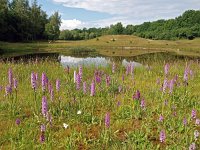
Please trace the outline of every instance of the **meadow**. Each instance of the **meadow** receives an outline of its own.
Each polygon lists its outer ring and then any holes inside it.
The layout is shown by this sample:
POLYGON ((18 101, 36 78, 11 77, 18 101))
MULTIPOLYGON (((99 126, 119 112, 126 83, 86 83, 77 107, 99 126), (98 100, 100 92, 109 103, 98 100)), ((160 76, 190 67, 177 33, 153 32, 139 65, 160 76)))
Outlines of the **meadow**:
POLYGON ((0 42, 0 51, 2 57, 15 56, 26 54, 34 53, 55 52, 61 53, 67 55, 71 54, 71 51, 75 50, 86 51, 95 51, 100 54, 106 56, 125 56, 127 57, 140 55, 149 53, 164 52, 169 52, 177 54, 175 55, 180 55, 193 56, 200 57, 200 49, 199 51, 200 43, 200 37, 193 40, 185 40, 187 39, 173 41, 165 40, 152 40, 136 37, 138 36, 122 35, 105 35, 107 36, 102 36, 95 39, 88 40, 74 41, 57 41, 49 43, 45 41, 38 41, 26 43, 18 43, 0 42))
POLYGON ((84 65, 73 68, 68 67, 64 68, 60 63, 49 60, 12 63, 8 62, 0 62, 0 68, 1 72, 0 77, 0 149, 106 149, 165 149, 199 149, 200 145, 200 95, 199 91, 200 87, 200 64, 198 60, 180 60, 176 59, 169 61, 144 61, 142 67, 135 67, 131 62, 127 66, 123 66, 119 63, 114 62, 106 67, 84 66, 84 65))

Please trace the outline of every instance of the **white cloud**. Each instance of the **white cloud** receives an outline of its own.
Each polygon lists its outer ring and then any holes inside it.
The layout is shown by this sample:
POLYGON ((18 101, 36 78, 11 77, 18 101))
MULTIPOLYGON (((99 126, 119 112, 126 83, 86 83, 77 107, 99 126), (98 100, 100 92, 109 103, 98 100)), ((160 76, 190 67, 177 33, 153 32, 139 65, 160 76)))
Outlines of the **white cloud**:
POLYGON ((199 0, 106 0, 108 1, 102 0, 54 0, 52 1, 60 3, 67 7, 82 8, 88 10, 94 11, 103 12, 111 14, 128 14, 132 13, 132 15, 141 15, 146 14, 144 15, 159 13, 170 13, 178 10, 173 9, 177 9, 179 10, 182 9, 189 9, 193 8, 194 9, 198 9, 200 8, 200 4, 199 0))
POLYGON ((61 21, 62 21, 60 29, 62 30, 65 29, 69 29, 69 30, 77 28, 82 28, 84 25, 84 23, 79 20, 75 19, 71 20, 66 20, 62 19, 61 21))
MULTIPOLYGON (((90 11, 94 11, 98 12, 107 13, 113 15, 114 17, 109 19, 92 21, 93 22, 88 22, 84 24, 87 27, 95 25, 100 26, 112 24, 116 22, 122 21, 124 25, 125 24, 129 24, 127 23, 136 24, 141 23, 145 21, 151 21, 159 19, 164 19, 173 18, 180 15, 181 14, 186 10, 193 9, 198 9, 199 11, 200 5, 200 0, 53 0, 54 2, 62 4, 63 6, 75 8, 81 8, 90 11)), ((83 26, 80 23, 76 26, 83 26)))
POLYGON ((62 21, 60 29, 62 30, 66 29, 71 30, 76 28, 81 29, 85 27, 89 28, 96 27, 96 28, 101 27, 106 27, 112 25, 110 24, 115 24, 119 22, 123 22, 125 26, 126 25, 132 23, 129 21, 127 21, 127 18, 119 17, 114 17, 112 18, 99 20, 84 22, 81 21, 76 19, 70 20, 66 20, 62 19, 62 21))

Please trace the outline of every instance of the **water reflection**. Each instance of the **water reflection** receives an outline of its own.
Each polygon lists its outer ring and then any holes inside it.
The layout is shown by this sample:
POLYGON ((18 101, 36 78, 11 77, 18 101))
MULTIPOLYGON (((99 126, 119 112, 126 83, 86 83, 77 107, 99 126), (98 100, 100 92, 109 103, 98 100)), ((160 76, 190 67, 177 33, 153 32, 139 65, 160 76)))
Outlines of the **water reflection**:
POLYGON ((112 63, 112 62, 119 63, 125 66, 129 63, 130 63, 130 62, 134 64, 134 66, 143 66, 139 63, 134 61, 128 61, 124 58, 121 58, 121 57, 117 59, 112 57, 84 57, 86 58, 77 57, 67 56, 61 55, 60 57, 60 61, 61 63, 64 67, 67 66, 75 67, 81 65, 79 64, 88 66, 92 65, 97 66, 106 66, 112 63))
POLYGON ((62 54, 56 53, 50 53, 46 52, 48 53, 41 53, 21 54, 15 55, 17 54, 9 54, 9 56, 0 55, 0 61, 6 61, 4 62, 10 61, 15 63, 16 62, 21 62, 40 61, 47 60, 56 61, 60 63, 61 63, 61 65, 65 67, 66 66, 75 67, 81 64, 87 66, 91 65, 98 66, 107 66, 108 64, 112 64, 113 61, 117 64, 126 66, 129 63, 133 63, 135 67, 140 66, 147 64, 147 65, 152 62, 158 61, 162 61, 168 62, 176 60, 194 60, 199 59, 199 58, 177 55, 173 53, 166 53, 164 52, 140 55, 138 56, 128 57, 124 57, 114 56, 116 57, 103 56, 99 54, 97 56, 93 56, 89 55, 85 56, 75 55, 76 56, 69 55, 67 56, 62 54))
POLYGON ((77 66, 81 64, 83 65, 87 65, 88 67, 88 65, 101 66, 107 66, 110 62, 110 61, 103 57, 97 57, 91 58, 93 57, 79 58, 69 56, 65 56, 61 55, 60 60, 60 61, 63 66, 68 66, 66 65, 74 67, 77 66))

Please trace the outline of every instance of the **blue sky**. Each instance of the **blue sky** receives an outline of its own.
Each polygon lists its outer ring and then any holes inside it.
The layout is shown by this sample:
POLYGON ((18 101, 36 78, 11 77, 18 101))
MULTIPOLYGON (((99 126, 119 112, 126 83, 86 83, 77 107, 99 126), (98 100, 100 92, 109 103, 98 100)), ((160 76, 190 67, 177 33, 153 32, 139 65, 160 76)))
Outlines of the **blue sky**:
POLYGON ((182 14, 186 10, 192 9, 199 10, 200 8, 200 0, 38 0, 38 4, 42 5, 42 9, 46 11, 48 15, 49 15, 58 10, 62 17, 62 22, 61 29, 69 29, 80 28, 87 27, 85 28, 94 27, 103 27, 111 25, 109 24, 114 24, 121 21, 124 25, 131 24, 138 24, 142 23, 146 21, 153 21, 159 19, 166 19, 173 18, 182 14))

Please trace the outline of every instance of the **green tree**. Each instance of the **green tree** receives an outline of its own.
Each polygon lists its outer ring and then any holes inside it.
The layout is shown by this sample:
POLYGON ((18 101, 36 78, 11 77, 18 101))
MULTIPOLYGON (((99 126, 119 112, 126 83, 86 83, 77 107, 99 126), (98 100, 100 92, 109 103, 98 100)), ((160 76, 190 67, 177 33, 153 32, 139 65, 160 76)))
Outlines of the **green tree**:
POLYGON ((124 30, 123 26, 121 22, 118 23, 114 25, 111 25, 110 28, 110 34, 122 34, 124 30))
POLYGON ((31 34, 30 32, 31 28, 30 19, 29 14, 30 16, 30 10, 29 12, 30 8, 29 5, 28 0, 13 0, 10 5, 11 13, 12 13, 11 15, 15 17, 16 23, 14 26, 15 26, 16 34, 17 39, 15 40, 29 40, 31 38, 31 34))
POLYGON ((8 29, 7 26, 8 9, 8 0, 0 0, 0 40, 4 40, 8 29))
POLYGON ((60 30, 59 30, 61 23, 61 17, 58 12, 56 12, 50 17, 49 21, 50 22, 46 24, 45 28, 45 32, 49 40, 55 40, 59 38, 60 30))
POLYGON ((34 1, 30 10, 30 16, 31 28, 30 33, 31 31, 32 38, 33 40, 38 39, 42 39, 44 38, 45 24, 47 24, 47 22, 48 22, 46 13, 42 10, 41 11, 41 7, 37 5, 37 1, 35 0, 34 1))

